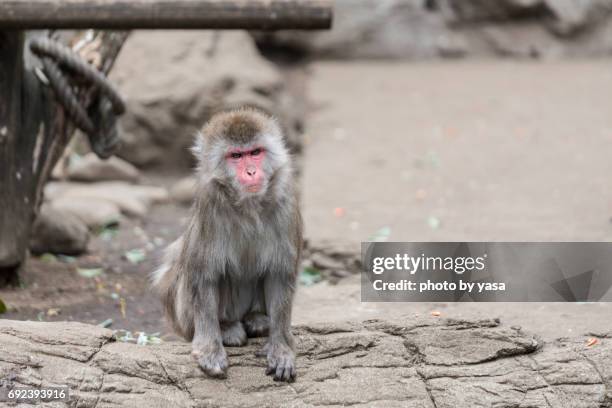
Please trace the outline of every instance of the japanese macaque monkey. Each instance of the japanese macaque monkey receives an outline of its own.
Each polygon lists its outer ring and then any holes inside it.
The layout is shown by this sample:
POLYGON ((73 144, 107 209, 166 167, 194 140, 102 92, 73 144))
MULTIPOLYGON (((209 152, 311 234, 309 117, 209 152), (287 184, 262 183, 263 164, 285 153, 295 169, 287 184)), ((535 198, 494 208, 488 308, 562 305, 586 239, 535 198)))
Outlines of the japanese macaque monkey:
POLYGON ((197 137, 193 151, 199 164, 197 170, 198 186, 190 220, 184 234, 167 248, 163 265, 153 274, 154 285, 161 296, 168 316, 177 332, 192 343, 193 355, 206 374, 225 379, 228 363, 224 346, 243 346, 249 337, 268 336, 263 352, 267 357, 267 375, 272 375, 276 381, 292 381, 296 378, 294 344, 290 329, 291 311, 302 244, 302 224, 290 160, 280 127, 275 120, 263 113, 253 110, 237 110, 215 115, 204 127, 197 137))

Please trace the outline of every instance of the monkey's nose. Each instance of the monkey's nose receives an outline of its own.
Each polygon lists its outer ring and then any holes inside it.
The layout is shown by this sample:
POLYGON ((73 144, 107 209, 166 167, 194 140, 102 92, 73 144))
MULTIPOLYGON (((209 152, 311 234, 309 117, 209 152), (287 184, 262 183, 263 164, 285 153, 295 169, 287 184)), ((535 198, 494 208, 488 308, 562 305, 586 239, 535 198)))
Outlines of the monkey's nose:
POLYGON ((256 173, 256 168, 254 167, 247 167, 246 171, 247 175, 252 176, 254 176, 256 173))

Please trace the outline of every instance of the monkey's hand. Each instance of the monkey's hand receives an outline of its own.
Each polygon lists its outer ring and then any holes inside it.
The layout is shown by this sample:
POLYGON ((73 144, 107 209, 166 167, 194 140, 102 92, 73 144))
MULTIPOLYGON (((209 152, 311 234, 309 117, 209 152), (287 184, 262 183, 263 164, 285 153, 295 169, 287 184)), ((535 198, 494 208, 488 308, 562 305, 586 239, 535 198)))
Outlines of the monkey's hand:
POLYGON ((209 376, 215 378, 226 378, 228 363, 226 352, 222 344, 215 343, 211 345, 199 345, 194 342, 192 354, 204 372, 209 376))
POLYGON ((267 365, 266 375, 273 375, 275 381, 281 381, 292 382, 296 379, 295 359, 295 355, 292 349, 287 345, 279 342, 277 343, 269 343, 263 348, 267 356, 267 365))

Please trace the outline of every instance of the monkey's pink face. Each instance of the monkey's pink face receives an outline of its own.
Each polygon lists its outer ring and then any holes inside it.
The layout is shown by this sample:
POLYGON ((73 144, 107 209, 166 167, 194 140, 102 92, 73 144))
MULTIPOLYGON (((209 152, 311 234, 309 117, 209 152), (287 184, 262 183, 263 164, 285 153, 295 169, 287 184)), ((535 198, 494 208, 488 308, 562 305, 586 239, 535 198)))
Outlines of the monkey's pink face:
POLYGON ((256 193, 260 191, 264 185, 265 179, 265 175, 263 165, 266 153, 262 147, 253 147, 246 149, 238 149, 234 148, 229 151, 226 156, 226 160, 230 168, 233 168, 238 184, 247 192, 252 193, 256 193))

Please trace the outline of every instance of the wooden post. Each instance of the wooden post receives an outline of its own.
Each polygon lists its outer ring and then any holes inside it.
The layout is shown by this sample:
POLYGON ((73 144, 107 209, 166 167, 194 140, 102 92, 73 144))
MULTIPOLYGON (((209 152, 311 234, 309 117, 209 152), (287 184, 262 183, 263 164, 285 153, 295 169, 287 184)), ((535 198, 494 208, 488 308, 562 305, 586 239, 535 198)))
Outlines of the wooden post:
POLYGON ((31 197, 31 192, 27 183, 32 174, 31 165, 27 166, 27 157, 31 157, 29 153, 29 140, 35 140, 32 136, 23 132, 22 111, 23 107, 22 88, 24 73, 23 65, 24 33, 19 31, 10 32, 0 31, 0 99, 0 161, 2 168, 0 172, 0 243, 0 285, 17 282, 16 267, 23 261, 25 242, 28 238, 30 222, 20 222, 32 218, 31 207, 27 204, 31 197))
POLYGON ((96 28, 105 29, 167 28, 246 29, 323 29, 330 28, 332 17, 332 0, 0 0, 0 28, 30 29, 37 28, 96 28))
MULTIPOLYGON (((18 272, 26 257, 29 240, 30 229, 42 197, 43 188, 51 172, 74 133, 74 127, 67 119, 62 108, 56 104, 51 90, 41 85, 34 72, 35 59, 24 47, 28 33, 23 31, 0 31, 0 286, 17 283, 18 272)), ((98 44, 96 51, 101 58, 99 69, 105 73, 109 72, 128 33, 106 31, 95 33, 89 41, 98 44)), ((77 96, 84 106, 90 105, 94 90, 84 90, 77 96)))

